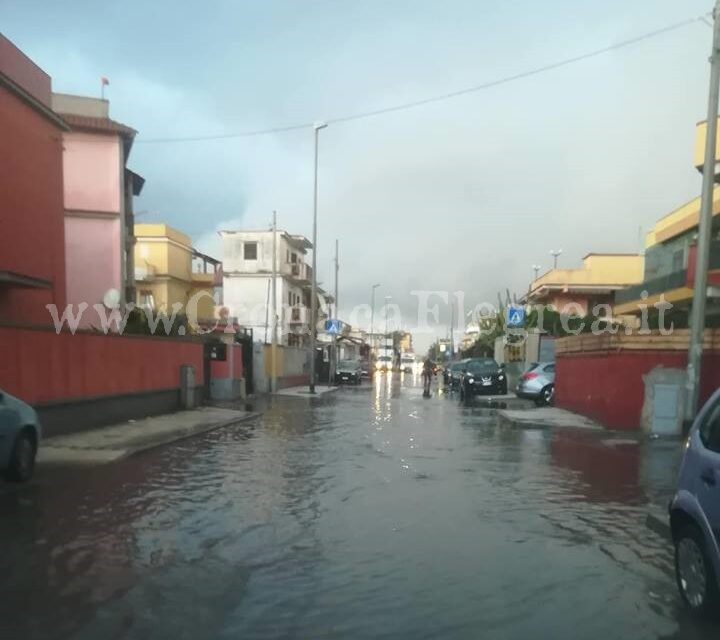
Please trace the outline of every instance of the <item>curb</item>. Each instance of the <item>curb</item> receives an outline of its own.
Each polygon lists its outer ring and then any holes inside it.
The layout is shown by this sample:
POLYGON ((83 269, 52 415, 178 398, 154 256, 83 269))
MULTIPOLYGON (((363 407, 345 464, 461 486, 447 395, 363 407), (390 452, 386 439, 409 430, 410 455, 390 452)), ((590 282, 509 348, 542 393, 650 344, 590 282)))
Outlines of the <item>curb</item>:
POLYGON ((653 505, 648 508, 645 520, 646 527, 660 536, 668 542, 672 543, 672 533, 667 512, 657 505, 653 505))
POLYGON ((168 433, 135 445, 131 445, 126 448, 119 447, 113 448, 80 448, 47 446, 44 451, 55 453, 55 460, 49 452, 50 459, 38 460, 38 465, 43 467, 62 466, 97 466, 119 461, 139 453, 184 440, 205 433, 258 418, 262 414, 257 412, 248 412, 248 414, 217 422, 195 424, 191 427, 171 433, 168 433))

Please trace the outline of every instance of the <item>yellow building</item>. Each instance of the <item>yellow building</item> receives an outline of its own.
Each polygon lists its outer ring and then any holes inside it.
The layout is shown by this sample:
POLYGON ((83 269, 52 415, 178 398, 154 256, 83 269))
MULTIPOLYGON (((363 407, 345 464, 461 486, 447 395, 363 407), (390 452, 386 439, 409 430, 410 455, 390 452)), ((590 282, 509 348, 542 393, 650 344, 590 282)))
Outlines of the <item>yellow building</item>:
MULTIPOLYGON (((693 298, 696 237, 698 230, 701 202, 699 196, 658 220, 646 238, 646 256, 644 277, 642 283, 617 293, 614 310, 616 314, 640 314, 641 305, 652 305, 663 299, 673 305, 677 311, 688 312, 693 298)), ((712 240, 709 269, 708 313, 720 314, 720 305, 717 304, 720 284, 720 187, 714 190, 712 240)), ((697 124, 694 159, 695 168, 702 170, 705 148, 706 122, 697 124)), ((720 136, 715 158, 720 160, 720 136)))
POLYGON ((137 305, 172 314, 173 305, 180 303, 182 312, 191 319, 210 320, 214 317, 215 307, 214 296, 215 286, 221 286, 220 261, 205 255, 194 249, 188 236, 165 224, 135 224, 134 231, 136 242, 134 252, 137 305))
POLYGON ((635 254, 611 254, 589 253, 583 259, 582 267, 578 269, 553 269, 533 281, 523 301, 532 305, 553 306, 558 312, 570 315, 585 315, 592 312, 593 307, 599 304, 611 304, 615 292, 633 284, 641 282, 643 278, 643 256, 635 254))

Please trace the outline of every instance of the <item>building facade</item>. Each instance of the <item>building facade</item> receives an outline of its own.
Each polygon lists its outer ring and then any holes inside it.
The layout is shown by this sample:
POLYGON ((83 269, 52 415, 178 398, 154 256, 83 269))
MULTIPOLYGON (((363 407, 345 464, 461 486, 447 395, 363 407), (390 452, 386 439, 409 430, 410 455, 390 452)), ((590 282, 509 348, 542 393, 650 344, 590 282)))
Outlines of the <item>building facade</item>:
POLYGON ((144 182, 141 177, 127 169, 126 164, 136 132, 132 129, 109 118, 109 103, 105 100, 60 94, 52 94, 52 107, 71 128, 63 134, 64 205, 65 213, 64 225, 65 241, 67 302, 74 305, 85 303, 91 307, 83 316, 80 327, 97 325, 97 314, 93 313, 92 306, 104 302, 107 293, 114 290, 121 305, 126 302, 133 289, 133 272, 128 267, 132 260, 132 197, 139 194, 144 182))
MULTIPOLYGON (((696 256, 696 246, 702 199, 696 198, 659 219, 653 228, 646 236, 646 245, 644 277, 638 285, 616 293, 614 313, 639 315, 645 306, 651 306, 663 300, 673 306, 674 321, 676 325, 688 319, 693 298, 696 256)), ((707 317, 720 318, 720 187, 715 187, 712 206, 713 217, 707 296, 707 317)), ((694 162, 697 169, 701 172, 705 148, 706 122, 697 124, 694 162)), ((720 161, 720 137, 715 159, 720 161)))
POLYGON ((588 315, 596 305, 613 305, 615 292, 624 288, 642 282, 644 262, 643 256, 635 254, 607 254, 589 253, 583 259, 582 269, 552 269, 533 281, 527 294, 523 297, 522 302, 534 306, 541 305, 552 308, 558 312, 568 315, 588 315))
POLYGON ((0 152, 3 158, 3 168, 0 174, 0 217, 2 221, 0 236, 0 322, 46 325, 52 322, 46 305, 55 304, 61 315, 66 302, 63 202, 63 168, 62 135, 69 127, 51 110, 51 78, 0 33, 0 152))
MULTIPOLYGON (((220 231, 223 247, 223 303, 228 315, 241 325, 252 329, 256 340, 270 343, 272 322, 271 300, 273 264, 273 231, 220 231)), ((313 246, 304 236, 291 234, 278 229, 276 241, 276 305, 278 320, 278 343, 291 346, 307 346, 309 333, 312 269, 306 262, 307 251, 313 246)), ((322 289, 318 288, 318 331, 322 329, 329 312, 328 306, 330 299, 322 289)))
POLYGON ((136 302, 139 306, 171 315, 174 307, 191 320, 191 324, 196 321, 205 324, 215 318, 215 307, 218 300, 216 281, 220 274, 220 261, 205 255, 194 249, 188 236, 165 224, 135 224, 134 229, 134 276, 136 292, 136 302))

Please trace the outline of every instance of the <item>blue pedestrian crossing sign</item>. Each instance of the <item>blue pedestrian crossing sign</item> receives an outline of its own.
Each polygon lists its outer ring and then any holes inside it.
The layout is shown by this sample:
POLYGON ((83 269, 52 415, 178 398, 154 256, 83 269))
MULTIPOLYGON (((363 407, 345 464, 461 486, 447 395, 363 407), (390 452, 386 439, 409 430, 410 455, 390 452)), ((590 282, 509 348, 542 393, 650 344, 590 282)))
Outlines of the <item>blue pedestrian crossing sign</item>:
POLYGON ((335 319, 328 319, 325 323, 325 329, 326 333, 333 335, 339 335, 342 331, 342 321, 335 319))
POLYGON ((525 309, 520 307, 510 307, 507 311, 507 319, 506 326, 509 328, 520 328, 524 327, 525 321, 525 309))

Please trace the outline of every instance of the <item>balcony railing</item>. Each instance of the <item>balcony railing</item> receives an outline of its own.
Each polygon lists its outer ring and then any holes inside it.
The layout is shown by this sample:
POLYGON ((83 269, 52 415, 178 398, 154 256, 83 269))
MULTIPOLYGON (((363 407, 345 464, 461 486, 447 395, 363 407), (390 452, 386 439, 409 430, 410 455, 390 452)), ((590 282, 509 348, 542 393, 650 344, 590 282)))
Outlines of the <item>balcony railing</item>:
MULTIPOLYGON (((676 271, 654 279, 617 291, 615 295, 615 303, 619 305, 640 300, 644 291, 649 297, 683 287, 693 288, 696 256, 696 247, 692 245, 688 257, 688 268, 676 271)), ((720 241, 712 241, 709 262, 709 271, 720 271, 720 241)), ((708 282, 713 285, 719 280, 718 275, 711 273, 708 282)))

